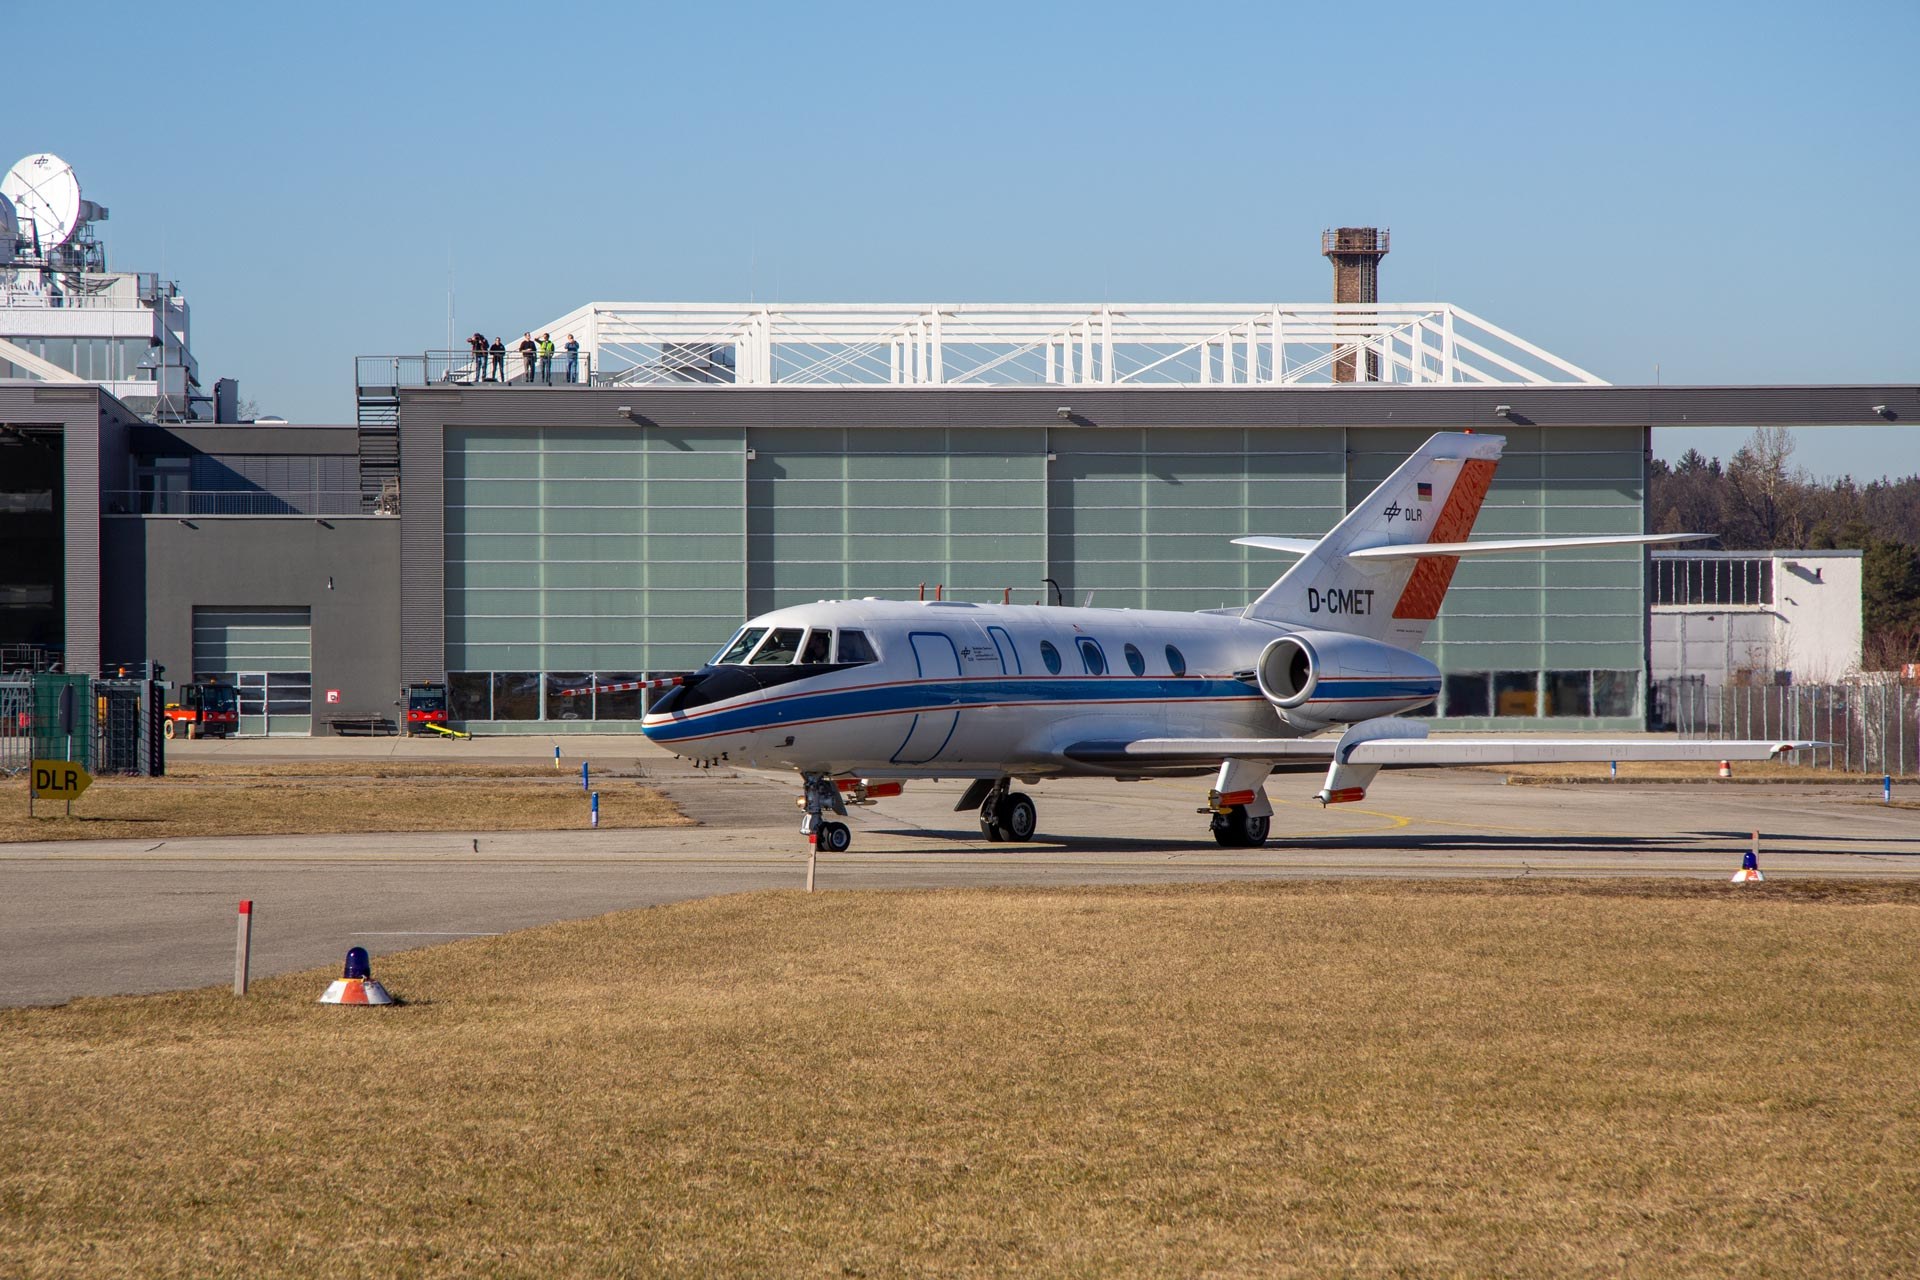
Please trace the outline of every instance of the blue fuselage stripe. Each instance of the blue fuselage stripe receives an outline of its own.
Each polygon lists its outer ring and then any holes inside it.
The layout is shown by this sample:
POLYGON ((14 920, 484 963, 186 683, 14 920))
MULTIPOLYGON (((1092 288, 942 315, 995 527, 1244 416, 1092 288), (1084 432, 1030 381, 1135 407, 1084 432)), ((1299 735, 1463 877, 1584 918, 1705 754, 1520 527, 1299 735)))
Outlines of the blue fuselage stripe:
MULTIPOLYGON (((644 721, 643 730, 651 740, 664 742, 773 728, 790 723, 894 713, 936 712, 984 706, 1132 702, 1189 702, 1255 698, 1259 695, 1239 679, 1107 678, 1091 679, 1039 677, 916 681, 798 694, 785 692, 779 698, 754 700, 644 721)), ((1415 701, 1435 697, 1440 683, 1433 678, 1320 679, 1312 702, 1415 701)))

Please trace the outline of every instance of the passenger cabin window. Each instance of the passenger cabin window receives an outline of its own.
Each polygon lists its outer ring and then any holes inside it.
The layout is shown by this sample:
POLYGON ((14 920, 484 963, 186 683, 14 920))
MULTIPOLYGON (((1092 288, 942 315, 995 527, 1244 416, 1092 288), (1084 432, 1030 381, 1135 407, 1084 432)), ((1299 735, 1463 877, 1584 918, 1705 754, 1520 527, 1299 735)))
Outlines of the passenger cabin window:
POLYGON ((1078 641, 1078 647, 1087 673, 1096 676, 1105 674, 1107 669, 1104 655, 1097 642, 1089 638, 1083 638, 1078 641))
POLYGON ((878 661, 877 655, 864 632, 857 630, 841 630, 838 634, 838 651, 837 662, 844 664, 857 664, 872 663, 878 661))
POLYGON ((810 632, 799 660, 801 664, 816 665, 826 665, 830 660, 832 637, 831 630, 817 628, 810 632))
POLYGON ((1135 645, 1129 643, 1124 646, 1123 653, 1126 664, 1134 676, 1144 676, 1146 665, 1143 655, 1135 645))
POLYGON ((749 665, 782 665, 791 664, 797 655, 801 642, 803 633, 801 628, 774 628, 749 661, 749 665))
POLYGON ((741 629, 734 639, 713 661, 713 665, 739 664, 744 662, 747 656, 766 634, 766 628, 749 628, 741 629))
POLYGON ((1056 648, 1049 642, 1043 640, 1040 644, 1040 651, 1043 662, 1050 674, 1057 675, 1061 672, 1061 657, 1056 648))
POLYGON ((1170 672, 1176 677, 1185 677, 1187 669, 1186 661, 1180 650, 1172 645, 1166 645, 1165 654, 1170 672))

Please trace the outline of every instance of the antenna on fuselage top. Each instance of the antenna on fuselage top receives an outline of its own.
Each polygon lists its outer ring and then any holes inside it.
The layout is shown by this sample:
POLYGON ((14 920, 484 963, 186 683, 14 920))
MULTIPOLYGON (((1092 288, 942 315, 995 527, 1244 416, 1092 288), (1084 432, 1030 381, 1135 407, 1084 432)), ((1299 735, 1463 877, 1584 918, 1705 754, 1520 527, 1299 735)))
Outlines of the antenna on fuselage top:
POLYGON ((1045 577, 1042 581, 1052 589, 1054 605, 1062 605, 1064 601, 1062 590, 1057 581, 1051 577, 1045 577))
POLYGON ((1096 594, 1095 590, 1089 590, 1085 597, 1082 608, 1091 608, 1096 594))

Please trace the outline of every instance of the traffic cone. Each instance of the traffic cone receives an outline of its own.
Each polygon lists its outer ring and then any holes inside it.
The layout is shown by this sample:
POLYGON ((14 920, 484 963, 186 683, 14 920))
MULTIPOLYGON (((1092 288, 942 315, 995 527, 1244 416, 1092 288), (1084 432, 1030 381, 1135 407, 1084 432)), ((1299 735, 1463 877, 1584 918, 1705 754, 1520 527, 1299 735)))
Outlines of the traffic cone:
POLYGON ((354 946, 347 953, 342 978, 333 982, 320 999, 320 1003, 369 1006, 394 1004, 393 999, 381 984, 371 976, 368 954, 364 947, 354 946))
POLYGON ((1752 847, 1743 854, 1742 866, 1731 878, 1731 883, 1764 882, 1764 876, 1759 867, 1757 859, 1758 833, 1754 832, 1752 847))
POLYGON ((1724 779, 1733 777, 1730 761, 1722 759, 1719 763, 1718 776, 1724 779))

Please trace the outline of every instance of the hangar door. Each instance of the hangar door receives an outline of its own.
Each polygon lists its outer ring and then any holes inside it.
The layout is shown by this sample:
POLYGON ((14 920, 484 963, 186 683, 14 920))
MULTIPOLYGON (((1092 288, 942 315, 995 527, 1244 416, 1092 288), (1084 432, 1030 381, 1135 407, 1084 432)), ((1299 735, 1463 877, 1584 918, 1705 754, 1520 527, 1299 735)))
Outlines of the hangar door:
POLYGON ((195 680, 218 680, 238 687, 241 734, 308 735, 311 731, 311 610, 305 607, 195 607, 193 611, 193 667, 195 680))

